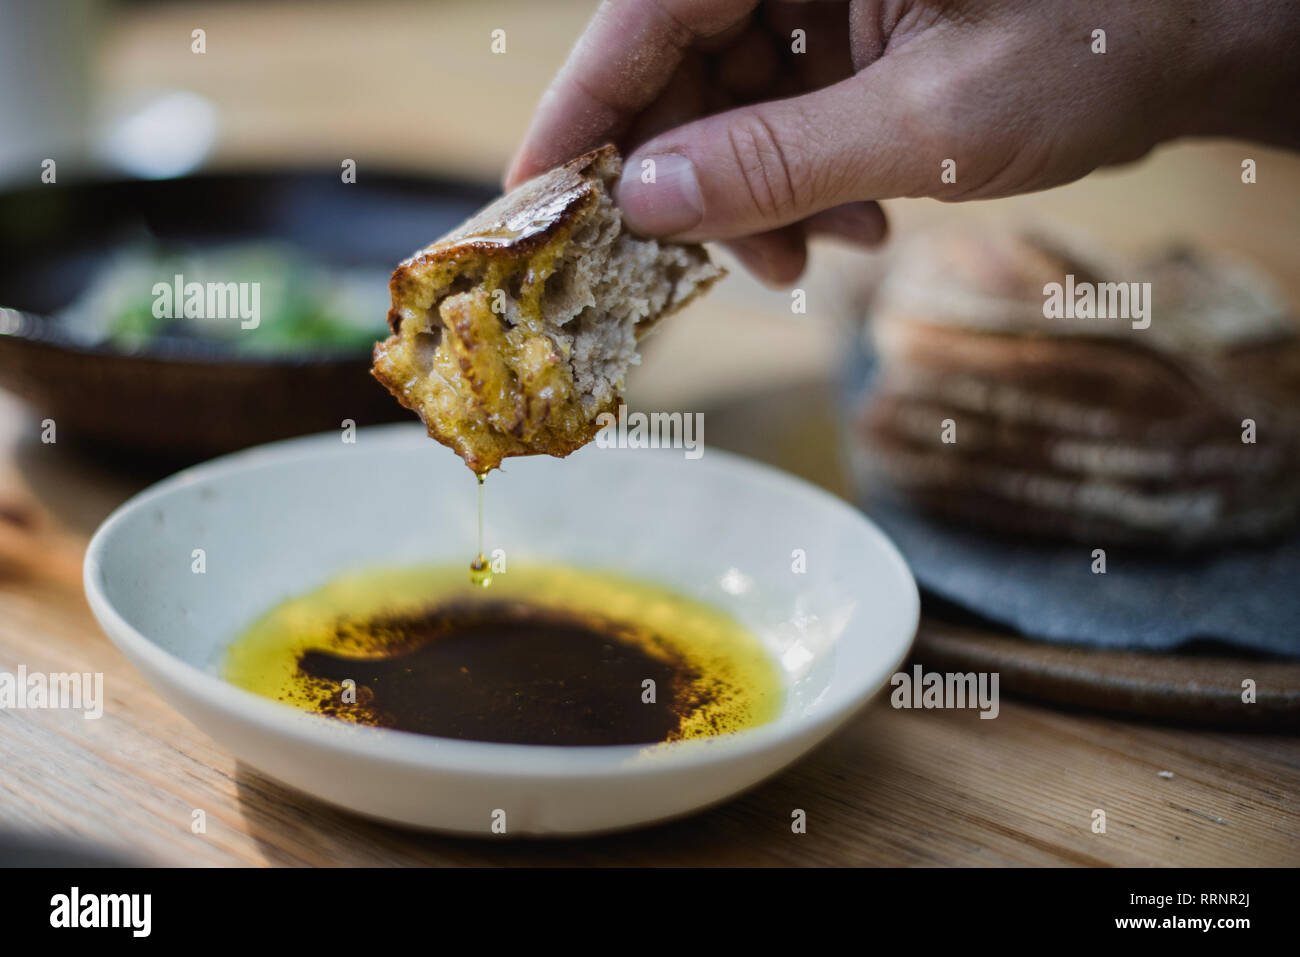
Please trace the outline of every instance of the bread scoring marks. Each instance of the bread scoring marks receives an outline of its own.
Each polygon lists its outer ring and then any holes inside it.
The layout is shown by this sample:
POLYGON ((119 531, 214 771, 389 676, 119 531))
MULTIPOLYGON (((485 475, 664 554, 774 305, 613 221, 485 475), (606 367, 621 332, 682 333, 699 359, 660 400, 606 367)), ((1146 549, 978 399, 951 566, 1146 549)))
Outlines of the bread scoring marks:
POLYGON ((1145 330, 1151 324, 1152 286, 1150 282, 1076 282, 1074 274, 1067 274, 1064 283, 1051 282, 1044 285, 1043 317, 1050 319, 1115 319, 1130 320, 1133 330, 1145 330))
POLYGON ((620 403, 616 414, 602 411, 596 419, 599 429, 595 437, 595 445, 599 448, 640 449, 683 449, 686 459, 700 459, 704 453, 703 442, 703 413, 659 412, 629 412, 626 405, 620 403))

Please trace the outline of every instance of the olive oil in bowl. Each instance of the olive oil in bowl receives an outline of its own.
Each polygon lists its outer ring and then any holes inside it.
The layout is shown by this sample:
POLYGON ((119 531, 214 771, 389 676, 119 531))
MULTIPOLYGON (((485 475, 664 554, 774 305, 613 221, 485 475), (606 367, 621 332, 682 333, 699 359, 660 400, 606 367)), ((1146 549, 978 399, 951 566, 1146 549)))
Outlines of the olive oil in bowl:
POLYGON ((726 613, 661 586, 567 566, 513 566, 487 589, 467 583, 464 564, 373 571, 344 577, 273 608, 233 642, 226 654, 223 673, 232 683, 272 699, 346 721, 464 740, 569 746, 647 744, 722 734, 754 727, 775 718, 782 703, 782 680, 773 660, 753 635, 726 613))

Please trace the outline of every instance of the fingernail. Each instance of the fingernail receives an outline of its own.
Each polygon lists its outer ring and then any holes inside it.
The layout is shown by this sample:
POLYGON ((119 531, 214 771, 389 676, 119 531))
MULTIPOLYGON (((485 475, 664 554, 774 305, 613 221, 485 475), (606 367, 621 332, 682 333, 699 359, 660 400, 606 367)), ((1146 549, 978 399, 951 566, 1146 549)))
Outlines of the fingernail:
POLYGON ((658 236, 672 235, 686 231, 699 224, 703 217, 703 200, 695 168, 689 159, 679 154, 667 153, 648 156, 635 156, 625 165, 618 189, 617 200, 623 211, 625 222, 633 232, 658 236))

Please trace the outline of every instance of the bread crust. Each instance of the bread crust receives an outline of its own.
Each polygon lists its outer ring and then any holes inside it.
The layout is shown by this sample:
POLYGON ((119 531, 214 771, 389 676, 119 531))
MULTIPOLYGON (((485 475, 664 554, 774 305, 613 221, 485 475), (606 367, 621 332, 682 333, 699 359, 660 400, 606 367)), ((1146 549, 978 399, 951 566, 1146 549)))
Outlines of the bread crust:
MULTIPOLYGON (((439 263, 460 263, 472 258, 522 260, 546 245, 560 230, 570 226, 597 201, 597 189, 587 174, 600 162, 614 160, 618 154, 613 144, 606 144, 535 177, 494 201, 450 232, 398 264, 390 280, 390 291, 394 304, 405 298, 416 272, 439 263)), ((400 332, 400 313, 394 308, 388 312, 388 322, 394 334, 400 332)))
POLYGON ((606 320, 605 304, 642 303, 641 314, 624 312, 613 328, 628 337, 627 349, 665 315, 678 311, 723 275, 700 246, 678 246, 624 236, 608 191, 622 164, 616 149, 607 144, 538 176, 495 201, 454 230, 400 263, 389 280, 392 303, 387 319, 393 335, 374 347, 372 374, 402 405, 419 415, 431 437, 455 450, 476 474, 496 468, 505 457, 534 454, 567 455, 596 437, 599 415, 617 409, 622 380, 611 375, 593 388, 591 365, 577 365, 571 326, 559 326, 574 317, 547 298, 548 280, 577 263, 604 262, 591 252, 592 229, 608 243, 601 256, 614 256, 613 240, 690 264, 675 274, 663 258, 640 264, 639 275, 658 277, 671 292, 650 308, 623 286, 596 299, 584 330, 606 320))

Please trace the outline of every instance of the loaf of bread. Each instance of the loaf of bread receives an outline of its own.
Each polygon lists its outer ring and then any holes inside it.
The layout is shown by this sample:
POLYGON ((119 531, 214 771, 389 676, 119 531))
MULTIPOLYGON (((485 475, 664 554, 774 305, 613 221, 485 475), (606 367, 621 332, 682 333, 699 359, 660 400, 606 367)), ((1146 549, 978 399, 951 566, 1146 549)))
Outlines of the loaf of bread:
POLYGON ((900 497, 926 510, 1009 534, 1066 537, 1093 544, 1118 543, 1185 548, 1270 536, 1293 524, 1300 509, 1300 338, 1290 312, 1268 279, 1240 261, 1179 248, 1137 260, 1106 254, 1080 239, 1023 231, 924 235, 899 251, 873 303, 870 333, 881 373, 854 420, 856 461, 870 495, 900 497), (1069 276, 1073 283, 1149 282, 1148 319, 1045 316, 1046 289, 1069 276))
POLYGON ((629 367, 638 362, 637 343, 658 321, 700 295, 724 274, 702 247, 638 238, 625 229, 611 193, 621 173, 621 159, 613 146, 605 146, 541 175, 499 199, 457 229, 399 264, 391 279, 390 337, 375 347, 372 373, 401 403, 421 416, 430 436, 453 449, 476 474, 498 467, 504 457, 534 454, 567 455, 596 437, 600 413, 616 411, 629 367))

